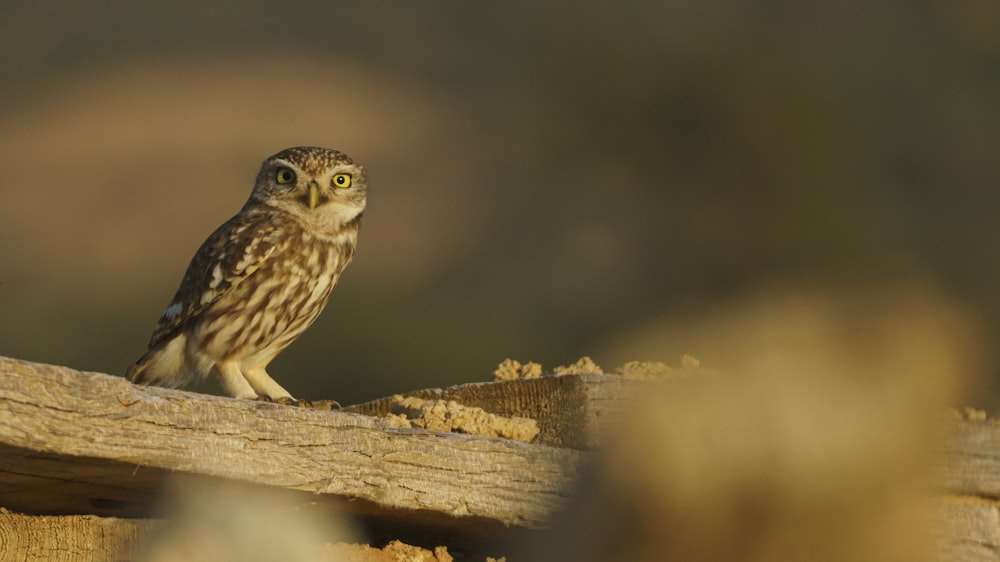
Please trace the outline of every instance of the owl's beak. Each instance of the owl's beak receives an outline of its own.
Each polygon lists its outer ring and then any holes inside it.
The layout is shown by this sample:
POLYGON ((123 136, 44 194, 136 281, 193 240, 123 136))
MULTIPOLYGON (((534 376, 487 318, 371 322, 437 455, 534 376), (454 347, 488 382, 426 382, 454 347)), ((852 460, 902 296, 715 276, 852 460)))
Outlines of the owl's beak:
POLYGON ((311 181, 308 186, 308 199, 309 209, 314 210, 318 204, 319 198, 319 186, 315 181, 311 181))

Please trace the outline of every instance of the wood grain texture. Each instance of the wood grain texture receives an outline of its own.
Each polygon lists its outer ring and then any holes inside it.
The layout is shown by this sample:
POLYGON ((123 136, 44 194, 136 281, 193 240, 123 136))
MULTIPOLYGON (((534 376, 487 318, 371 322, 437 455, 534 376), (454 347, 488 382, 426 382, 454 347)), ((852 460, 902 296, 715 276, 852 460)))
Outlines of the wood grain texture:
POLYGON ((33 516, 0 513, 0 560, 42 560, 56 562, 66 561, 81 562, 113 562, 132 559, 138 550, 139 545, 148 530, 157 525, 157 521, 113 518, 86 515, 70 516, 33 516))
MULTIPOLYGON (((0 561, 86 562, 122 562, 134 560, 190 560, 191 546, 198 545, 199 560, 218 560, 213 550, 204 550, 204 537, 177 542, 177 529, 168 521, 90 516, 38 516, 0 513, 0 561)), ((384 549, 334 540, 326 541, 309 541, 303 544, 268 548, 254 543, 235 544, 236 540, 223 534, 217 539, 225 544, 227 560, 309 560, 313 562, 398 562, 402 560, 422 560, 429 562, 453 558, 436 556, 431 551, 397 541, 390 541, 384 549), (259 548, 248 556, 244 555, 247 549, 259 548)), ((465 555, 467 559, 484 560, 487 554, 476 556, 465 555)), ((254 537, 253 542, 274 537, 254 537)))
POLYGON ((388 427, 379 419, 343 412, 320 411, 157 388, 135 386, 119 377, 0 357, 0 505, 25 513, 85 513, 105 515, 139 515, 147 511, 165 474, 177 472, 223 478, 351 499, 370 512, 391 514, 424 512, 531 528, 541 527, 552 512, 560 507, 584 457, 580 452, 498 439, 388 427))

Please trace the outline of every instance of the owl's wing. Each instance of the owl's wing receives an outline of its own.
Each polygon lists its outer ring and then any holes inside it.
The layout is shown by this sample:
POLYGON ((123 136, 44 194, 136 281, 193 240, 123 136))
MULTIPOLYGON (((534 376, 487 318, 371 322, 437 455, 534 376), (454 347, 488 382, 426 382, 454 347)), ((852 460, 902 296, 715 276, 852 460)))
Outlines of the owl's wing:
POLYGON ((250 211, 238 214, 219 227, 199 248, 188 267, 180 286, 171 302, 162 315, 149 342, 150 349, 165 341, 172 339, 174 335, 196 320, 210 306, 237 285, 260 268, 261 264, 272 254, 280 237, 281 227, 264 214, 250 211))

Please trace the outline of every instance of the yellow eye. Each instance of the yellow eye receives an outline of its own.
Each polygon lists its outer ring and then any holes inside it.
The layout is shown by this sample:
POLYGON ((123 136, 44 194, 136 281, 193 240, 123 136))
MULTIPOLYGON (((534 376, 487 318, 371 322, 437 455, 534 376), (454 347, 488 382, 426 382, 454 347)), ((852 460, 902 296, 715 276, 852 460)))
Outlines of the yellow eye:
POLYGON ((278 184, 287 184, 292 183, 296 180, 296 175, 294 171, 285 167, 281 167, 276 170, 275 179, 278 184))
POLYGON ((345 188, 350 187, 352 182, 352 178, 350 174, 335 174, 332 179, 332 185, 337 188, 345 188))

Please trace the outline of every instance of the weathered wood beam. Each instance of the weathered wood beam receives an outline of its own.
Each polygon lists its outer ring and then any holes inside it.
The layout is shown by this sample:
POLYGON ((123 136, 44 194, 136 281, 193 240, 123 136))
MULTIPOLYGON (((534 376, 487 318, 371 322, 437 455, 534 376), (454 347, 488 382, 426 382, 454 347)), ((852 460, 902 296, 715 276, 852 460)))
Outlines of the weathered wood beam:
POLYGON ((177 472, 223 478, 344 498, 371 515, 439 514, 450 520, 492 521, 504 525, 537 528, 562 504, 586 454, 577 451, 492 438, 389 427, 380 419, 344 412, 315 410, 134 385, 119 377, 0 357, 0 505, 25 513, 140 515, 146 513, 165 474, 177 472))

